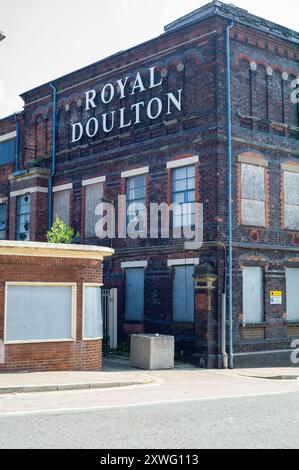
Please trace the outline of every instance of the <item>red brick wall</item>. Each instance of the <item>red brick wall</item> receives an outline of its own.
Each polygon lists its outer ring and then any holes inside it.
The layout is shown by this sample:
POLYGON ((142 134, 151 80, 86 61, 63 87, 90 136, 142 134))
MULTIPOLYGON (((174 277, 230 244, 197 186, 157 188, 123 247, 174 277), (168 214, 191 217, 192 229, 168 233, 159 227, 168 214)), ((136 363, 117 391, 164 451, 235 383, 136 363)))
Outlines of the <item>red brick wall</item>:
POLYGON ((79 260, 52 258, 6 256, 0 256, 0 339, 4 339, 4 308, 5 282, 68 282, 77 284, 76 341, 66 342, 5 345, 5 363, 0 365, 0 371, 23 371, 86 370, 102 370, 102 341, 98 340, 92 341, 82 341, 82 283, 102 283, 102 269, 100 261, 88 260, 79 260))

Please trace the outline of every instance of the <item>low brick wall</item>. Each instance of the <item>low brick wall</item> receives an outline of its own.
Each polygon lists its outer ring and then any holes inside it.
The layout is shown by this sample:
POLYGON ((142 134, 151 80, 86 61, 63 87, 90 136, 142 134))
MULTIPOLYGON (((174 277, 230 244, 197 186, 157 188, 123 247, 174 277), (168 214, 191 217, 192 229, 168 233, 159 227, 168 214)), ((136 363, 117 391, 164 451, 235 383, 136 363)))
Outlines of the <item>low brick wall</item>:
POLYGON ((28 371, 32 372, 45 371, 98 371, 102 369, 102 340, 90 341, 83 341, 77 340, 73 342, 57 343, 46 343, 10 345, 5 345, 5 363, 0 365, 0 372, 15 371, 28 371))
POLYGON ((84 340, 82 324, 83 308, 83 287, 84 283, 101 285, 103 281, 102 264, 103 257, 111 255, 111 250, 99 247, 92 253, 88 252, 88 248, 82 253, 82 246, 76 248, 76 252, 60 252, 52 249, 53 253, 46 252, 42 245, 48 249, 49 245, 43 244, 21 244, 23 248, 16 249, 17 242, 0 242, 0 346, 2 350, 0 357, 0 372, 17 371, 92 371, 102 370, 102 339, 84 340), (18 344, 3 344, 5 336, 5 285, 10 282, 17 283, 69 283, 76 284, 76 330, 75 339, 70 341, 45 342, 34 342, 18 344), (33 245, 41 246, 32 253, 33 245), (90 256, 84 259, 80 256, 90 256))

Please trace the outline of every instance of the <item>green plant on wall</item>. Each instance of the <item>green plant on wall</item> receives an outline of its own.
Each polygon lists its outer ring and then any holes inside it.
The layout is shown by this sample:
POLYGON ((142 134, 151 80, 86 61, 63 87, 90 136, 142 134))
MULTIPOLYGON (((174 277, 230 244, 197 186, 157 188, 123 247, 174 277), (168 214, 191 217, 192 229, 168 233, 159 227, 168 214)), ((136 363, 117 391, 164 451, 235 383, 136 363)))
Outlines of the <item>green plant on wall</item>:
POLYGON ((69 244, 73 243, 76 239, 80 238, 80 234, 78 231, 75 235, 75 231, 68 225, 63 222, 63 220, 58 217, 56 217, 55 221, 50 231, 49 232, 48 231, 46 236, 48 243, 56 244, 60 243, 65 244, 69 244))
POLYGON ((36 158, 29 163, 30 167, 33 168, 38 168, 43 167, 44 163, 44 159, 39 157, 37 158, 36 158))

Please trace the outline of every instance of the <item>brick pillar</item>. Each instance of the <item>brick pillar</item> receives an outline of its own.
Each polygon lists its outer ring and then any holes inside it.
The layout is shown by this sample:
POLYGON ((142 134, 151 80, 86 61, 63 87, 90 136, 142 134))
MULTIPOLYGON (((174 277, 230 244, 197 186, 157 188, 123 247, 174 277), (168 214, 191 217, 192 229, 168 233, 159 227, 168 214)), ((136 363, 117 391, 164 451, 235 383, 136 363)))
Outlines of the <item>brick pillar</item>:
POLYGON ((194 361, 199 367, 208 368, 218 368, 218 331, 220 331, 220 324, 218 328, 217 307, 217 289, 209 287, 208 285, 203 285, 199 288, 195 286, 195 309, 194 332, 194 361))
POLYGON ((30 222, 30 241, 37 241, 46 242, 46 233, 48 229, 48 194, 44 192, 36 192, 31 195, 30 222))

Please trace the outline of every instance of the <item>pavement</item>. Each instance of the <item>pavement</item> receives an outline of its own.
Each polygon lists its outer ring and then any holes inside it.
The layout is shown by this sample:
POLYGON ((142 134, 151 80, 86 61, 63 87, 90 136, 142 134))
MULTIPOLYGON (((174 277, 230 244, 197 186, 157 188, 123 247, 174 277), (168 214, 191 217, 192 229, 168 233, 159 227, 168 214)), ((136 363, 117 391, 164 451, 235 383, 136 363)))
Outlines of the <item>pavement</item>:
POLYGON ((31 393, 78 390, 123 387, 149 384, 155 381, 154 377, 147 376, 143 373, 132 370, 128 367, 128 370, 116 371, 110 371, 108 366, 107 370, 99 372, 49 372, 27 373, 0 373, 0 395, 14 393, 31 393))
POLYGON ((141 385, 157 384, 161 383, 163 373, 169 378, 177 376, 178 371, 194 371, 197 375, 201 373, 202 379, 207 379, 209 372, 223 374, 234 377, 238 376, 242 377, 279 380, 299 380, 299 369, 289 368, 240 369, 230 370, 209 371, 201 369, 197 369, 190 364, 176 363, 175 368, 171 371, 144 371, 131 368, 127 359, 119 358, 112 358, 104 362, 104 370, 99 372, 50 372, 28 373, 0 373, 0 395, 7 394, 49 392, 111 388, 141 385))
POLYGON ((56 380, 55 386, 86 385, 89 389, 70 388, 41 393, 33 392, 0 394, 0 448, 69 448, 124 449, 139 448, 144 449, 179 448, 299 448, 298 426, 299 422, 299 369, 267 369, 211 370, 197 369, 187 364, 177 364, 174 370, 143 371, 130 368, 127 361, 116 358, 105 361, 104 372, 86 373, 0 374, 0 385, 6 379, 6 385, 25 386, 48 386, 56 380), (104 388, 90 388, 91 383, 106 384, 104 388), (115 385, 107 388, 107 384, 115 385))

